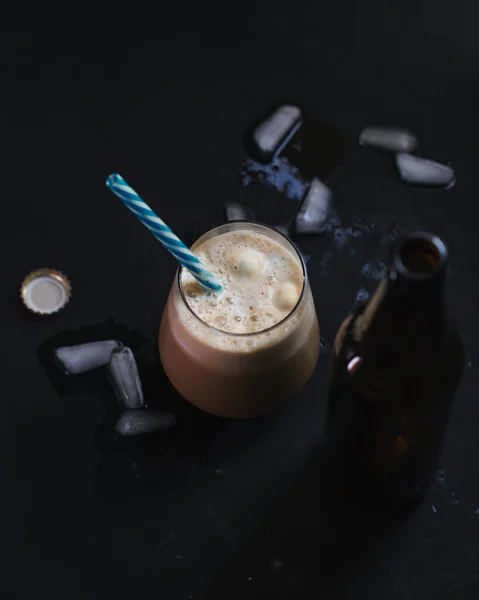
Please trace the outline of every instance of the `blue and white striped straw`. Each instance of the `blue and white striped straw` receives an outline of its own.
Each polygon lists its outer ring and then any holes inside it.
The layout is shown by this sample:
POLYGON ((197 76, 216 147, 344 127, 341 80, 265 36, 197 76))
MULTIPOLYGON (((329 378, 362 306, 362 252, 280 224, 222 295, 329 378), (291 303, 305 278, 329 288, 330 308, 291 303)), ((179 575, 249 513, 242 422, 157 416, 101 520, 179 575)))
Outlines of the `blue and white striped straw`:
POLYGON ((178 261, 184 267, 194 276, 197 281, 207 289, 213 291, 220 291, 222 287, 219 281, 212 273, 205 269, 199 260, 190 250, 171 230, 139 196, 126 182, 119 174, 111 174, 106 181, 107 185, 151 232, 178 261))

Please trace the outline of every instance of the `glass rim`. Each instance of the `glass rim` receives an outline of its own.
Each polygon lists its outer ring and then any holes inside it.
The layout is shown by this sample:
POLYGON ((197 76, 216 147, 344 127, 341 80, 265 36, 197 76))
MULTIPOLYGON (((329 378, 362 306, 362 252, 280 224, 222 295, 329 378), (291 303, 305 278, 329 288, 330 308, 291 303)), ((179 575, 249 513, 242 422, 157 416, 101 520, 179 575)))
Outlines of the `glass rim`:
POLYGON ((289 313, 282 319, 270 327, 253 332, 246 332, 242 333, 225 331, 207 323, 196 314, 186 299, 182 286, 181 277, 184 268, 181 264, 177 271, 177 283, 183 303, 195 318, 206 327, 225 335, 243 338, 266 334, 272 331, 290 319, 294 315, 301 304, 305 293, 308 281, 306 266, 301 253, 294 242, 281 232, 273 227, 258 221, 242 220, 232 220, 216 226, 203 233, 193 244, 193 246, 204 236, 222 227, 232 224, 260 226, 272 231, 289 244, 298 258, 301 266, 303 276, 301 293, 295 305, 289 313))

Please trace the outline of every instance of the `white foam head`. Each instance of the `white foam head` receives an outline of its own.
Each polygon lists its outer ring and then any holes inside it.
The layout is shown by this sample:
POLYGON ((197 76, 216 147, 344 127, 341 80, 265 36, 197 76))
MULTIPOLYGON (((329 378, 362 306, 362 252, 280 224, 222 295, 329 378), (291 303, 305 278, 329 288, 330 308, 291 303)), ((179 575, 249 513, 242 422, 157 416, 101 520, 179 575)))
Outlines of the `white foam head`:
MULTIPOLYGON (((203 336, 218 337, 214 330, 209 332, 200 326, 205 323, 222 332, 237 334, 251 334, 267 330, 285 319, 296 307, 304 287, 304 276, 301 261, 293 252, 270 237, 256 231, 249 231, 245 229, 226 232, 202 242, 193 251, 206 267, 219 276, 223 286, 222 292, 214 293, 205 291, 188 272, 183 270, 181 274, 181 282, 185 299, 193 312, 203 323, 194 325, 194 316, 188 311, 182 311, 181 318, 188 320, 187 326, 199 331, 203 330, 203 336)), ((239 339, 226 341, 230 336, 223 336, 225 344, 247 344, 239 339)))

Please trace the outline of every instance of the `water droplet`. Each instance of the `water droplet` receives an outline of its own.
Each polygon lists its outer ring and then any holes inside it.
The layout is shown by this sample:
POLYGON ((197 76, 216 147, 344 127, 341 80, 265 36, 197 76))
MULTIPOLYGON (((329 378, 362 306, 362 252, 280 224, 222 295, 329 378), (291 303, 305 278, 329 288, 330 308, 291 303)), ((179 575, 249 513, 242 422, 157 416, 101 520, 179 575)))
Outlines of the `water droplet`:
POLYGON ((378 259, 373 259, 366 262, 361 269, 361 274, 368 278, 376 280, 380 280, 383 276, 386 269, 385 263, 378 259))
POLYGON ((355 305, 358 307, 364 304, 369 300, 370 294, 367 290, 362 287, 358 290, 358 291, 355 297, 355 305))
POLYGON ((226 299, 228 303, 233 304, 234 302, 232 298, 231 297, 227 297, 226 299))
POLYGON ((369 233, 374 229, 375 225, 370 223, 365 219, 361 217, 358 217, 353 223, 353 227, 363 232, 364 233, 369 233))
POLYGON ((321 268, 325 269, 329 266, 329 262, 330 262, 333 256, 333 252, 329 250, 326 250, 323 255, 321 259, 320 264, 321 268))
POLYGON ((240 316, 237 315, 234 317, 235 321, 240 322, 242 320, 240 316))
POLYGON ((440 468, 436 470, 435 479, 434 477, 435 481, 440 487, 445 487, 446 478, 445 471, 445 470, 440 468))
POLYGON ((283 563, 281 560, 273 559, 270 562, 270 567, 274 570, 279 570, 283 567, 283 563))

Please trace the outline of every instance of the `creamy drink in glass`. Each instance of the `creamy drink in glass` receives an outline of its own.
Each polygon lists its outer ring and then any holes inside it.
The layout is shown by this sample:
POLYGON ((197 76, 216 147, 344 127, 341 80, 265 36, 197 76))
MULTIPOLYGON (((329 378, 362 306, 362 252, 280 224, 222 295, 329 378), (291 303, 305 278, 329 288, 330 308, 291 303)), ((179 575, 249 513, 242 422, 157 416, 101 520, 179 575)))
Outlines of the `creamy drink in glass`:
POLYGON ((208 292, 181 266, 171 289, 162 319, 159 335, 160 358, 169 380, 184 398, 206 412, 225 417, 255 417, 274 411, 302 388, 313 373, 319 354, 319 325, 304 263, 300 254, 293 244, 276 230, 258 223, 238 221, 216 227, 199 238, 191 248, 204 266, 218 276, 224 288, 219 292, 208 292))

